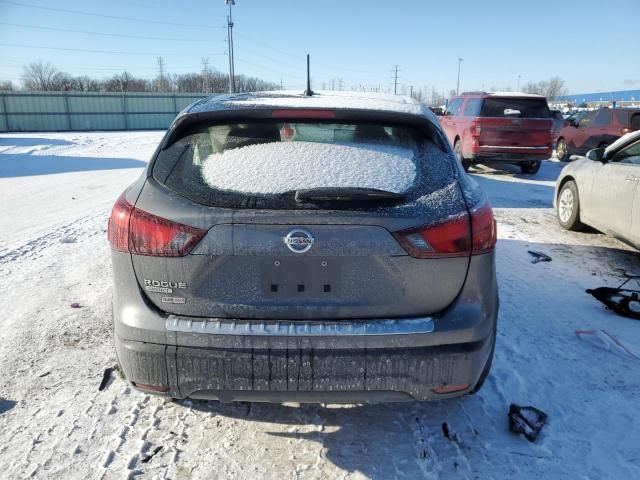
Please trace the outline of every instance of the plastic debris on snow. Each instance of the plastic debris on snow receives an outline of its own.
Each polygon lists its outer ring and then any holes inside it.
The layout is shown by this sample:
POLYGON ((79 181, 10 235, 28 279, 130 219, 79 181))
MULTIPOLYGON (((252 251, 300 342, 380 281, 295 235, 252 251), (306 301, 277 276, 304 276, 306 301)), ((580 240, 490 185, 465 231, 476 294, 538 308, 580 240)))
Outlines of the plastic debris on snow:
POLYGON ((71 306, 69 307, 74 308, 81 308, 82 306, 78 303, 73 303, 69 305, 71 306))
POLYGON ((399 193, 403 193, 413 185, 416 177, 416 167, 413 161, 414 152, 410 149, 390 145, 370 144, 327 144, 302 142, 278 142, 247 146, 213 154, 206 158, 202 170, 203 178, 211 187, 223 190, 257 194, 275 194, 302 189, 329 187, 350 187, 371 188, 399 193))
POLYGON ((587 289, 586 292, 590 294, 595 298, 607 306, 607 308, 620 315, 630 318, 640 320, 640 291, 635 290, 605 287, 600 287, 595 289, 587 289))
POLYGON ((522 407, 511 403, 508 415, 509 421, 509 426, 511 431, 517 434, 522 434, 531 442, 535 442, 539 435, 548 418, 547 414, 532 406, 522 407))
POLYGON ((615 337, 604 330, 600 329, 598 330, 576 330, 575 332, 576 336, 582 340, 586 340, 595 346, 604 350, 619 354, 627 358, 636 360, 640 360, 638 356, 627 347, 616 337, 615 337))
POLYGON ((530 254, 535 258, 530 262, 534 264, 541 262, 550 262, 553 260, 549 256, 542 252, 529 250, 528 253, 530 254))
POLYGON ((113 368, 109 367, 110 368, 106 368, 103 372, 103 376, 100 384, 98 390, 101 391, 105 390, 108 385, 109 384, 112 377, 113 370, 115 370, 113 368))

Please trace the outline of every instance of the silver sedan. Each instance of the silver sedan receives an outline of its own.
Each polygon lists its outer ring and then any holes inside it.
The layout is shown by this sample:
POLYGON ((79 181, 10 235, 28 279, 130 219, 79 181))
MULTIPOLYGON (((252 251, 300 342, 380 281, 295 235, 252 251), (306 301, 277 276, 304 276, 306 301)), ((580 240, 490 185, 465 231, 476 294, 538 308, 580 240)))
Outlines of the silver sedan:
POLYGON ((582 157, 566 166, 562 171, 556 183, 554 202, 559 223, 563 228, 571 230, 581 230, 587 225, 613 236, 635 247, 640 249, 640 131, 635 131, 624 136, 605 149, 600 148, 589 151, 586 157, 582 157))

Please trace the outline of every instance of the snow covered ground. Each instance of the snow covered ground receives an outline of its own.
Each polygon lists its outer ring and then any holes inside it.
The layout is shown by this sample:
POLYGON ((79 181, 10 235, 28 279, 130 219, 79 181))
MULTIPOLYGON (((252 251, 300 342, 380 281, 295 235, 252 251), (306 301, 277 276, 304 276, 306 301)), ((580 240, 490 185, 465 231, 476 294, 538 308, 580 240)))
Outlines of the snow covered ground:
POLYGON ((538 175, 529 178, 508 167, 501 172, 485 168, 475 175, 491 197, 499 221, 498 270, 502 303, 496 355, 491 377, 479 395, 445 402, 365 406, 313 406, 253 404, 221 404, 197 401, 169 402, 134 392, 117 376, 104 391, 97 391, 105 368, 115 365, 110 329, 110 263, 105 231, 108 212, 115 198, 138 174, 161 137, 162 132, 72 134, 0 134, 0 275, 3 293, 0 299, 0 477, 5 478, 262 478, 273 479, 294 478, 582 478, 640 478, 640 361, 602 343, 598 338, 578 338, 574 331, 604 329, 640 357, 640 323, 613 315, 583 291, 588 288, 619 283, 614 267, 640 271, 640 257, 622 244, 597 233, 571 233, 560 230, 551 209, 552 185, 562 166, 557 162, 546 162, 538 175), (510 403, 540 407, 551 418, 535 445, 508 432, 507 411, 510 403), (528 249, 551 255, 553 262, 532 264, 528 249), (445 421, 450 437, 442 435, 445 421))

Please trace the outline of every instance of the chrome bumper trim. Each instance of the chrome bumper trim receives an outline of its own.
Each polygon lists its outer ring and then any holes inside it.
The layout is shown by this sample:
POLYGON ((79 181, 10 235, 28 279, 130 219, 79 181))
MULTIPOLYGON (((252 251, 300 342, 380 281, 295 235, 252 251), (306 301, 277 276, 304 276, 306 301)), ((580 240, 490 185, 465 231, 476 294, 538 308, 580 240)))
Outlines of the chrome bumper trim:
POLYGON ((431 317, 404 319, 355 320, 335 321, 270 321, 248 320, 212 319, 191 319, 170 315, 165 322, 167 331, 200 334, 254 336, 336 336, 400 335, 432 333, 436 327, 431 317))

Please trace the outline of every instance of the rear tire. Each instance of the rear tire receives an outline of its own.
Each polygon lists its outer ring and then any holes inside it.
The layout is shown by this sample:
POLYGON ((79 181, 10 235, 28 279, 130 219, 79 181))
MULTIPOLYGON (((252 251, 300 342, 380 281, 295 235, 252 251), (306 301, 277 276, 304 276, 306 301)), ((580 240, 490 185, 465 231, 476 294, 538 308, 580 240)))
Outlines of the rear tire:
POLYGON ((585 225, 580 220, 580 211, 579 196, 577 186, 574 181, 570 180, 565 183, 561 188, 556 202, 557 208, 557 216, 559 224, 564 228, 568 230, 575 231, 583 230, 585 225))
POLYGON ((462 165, 466 173, 467 172, 468 172, 472 163, 463 158, 461 148, 461 143, 459 139, 455 141, 454 147, 454 151, 456 155, 456 156, 462 165))
POLYGON ((568 148, 566 142, 563 138, 559 138, 556 144, 556 155, 558 160, 561 161, 567 161, 569 155, 568 154, 568 148))
POLYGON ((521 164, 520 166, 522 173, 527 174, 537 174, 541 167, 542 161, 538 160, 537 161, 533 161, 521 164))

